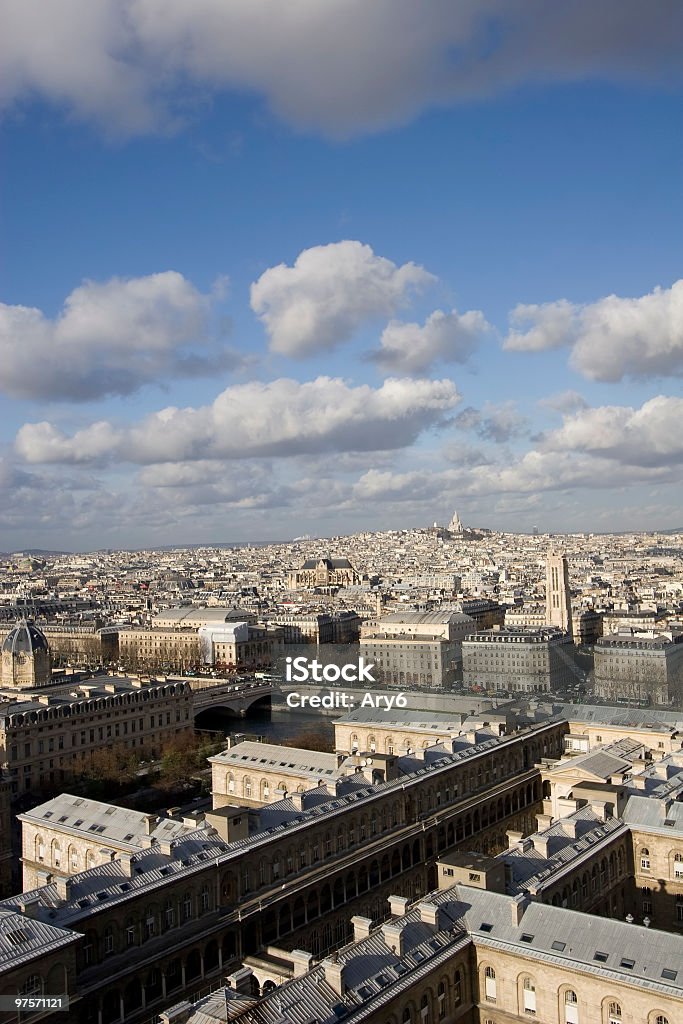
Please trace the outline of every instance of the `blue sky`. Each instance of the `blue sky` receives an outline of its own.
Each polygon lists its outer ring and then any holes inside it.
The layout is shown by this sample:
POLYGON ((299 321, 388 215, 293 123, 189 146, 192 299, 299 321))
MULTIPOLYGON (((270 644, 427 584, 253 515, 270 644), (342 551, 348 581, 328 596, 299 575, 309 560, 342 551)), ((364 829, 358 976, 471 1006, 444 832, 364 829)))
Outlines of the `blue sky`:
POLYGON ((681 130, 683 11, 672 3, 553 4, 379 0, 370 8, 353 0, 294 0, 285 8, 269 0, 195 0, 192 20, 180 0, 57 0, 48 10, 30 0, 4 0, 1 52, 0 391, 2 409, 0 549, 120 547, 333 534, 447 521, 456 506, 465 523, 509 530, 593 531, 681 526, 683 374, 683 134, 681 130))

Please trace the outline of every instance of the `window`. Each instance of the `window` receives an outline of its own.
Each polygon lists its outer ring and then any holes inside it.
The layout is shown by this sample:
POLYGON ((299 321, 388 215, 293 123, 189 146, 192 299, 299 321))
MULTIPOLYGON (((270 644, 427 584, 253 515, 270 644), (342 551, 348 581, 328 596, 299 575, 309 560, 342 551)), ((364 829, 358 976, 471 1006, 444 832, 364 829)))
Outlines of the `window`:
POLYGON ((525 1013, 531 1015, 536 1015, 536 995, 535 984, 529 976, 523 979, 522 991, 523 997, 523 1008, 525 1013))
POLYGON ((112 953, 114 949, 114 937, 112 929, 108 928, 105 932, 103 940, 103 946, 105 955, 106 954, 112 953))
POLYGON ((563 1024, 579 1024, 578 1002, 578 998, 575 992, 571 989, 564 992, 564 1011, 563 1024))
POLYGON ((459 969, 455 971, 454 982, 454 1002, 457 1007, 462 1001, 462 974, 459 969))
POLYGON ((155 933, 155 919, 153 916, 147 918, 145 924, 145 934, 147 939, 152 938, 155 933))
POLYGON ((485 972, 485 997, 488 1002, 496 1002, 496 977, 495 970, 491 967, 486 967, 485 972))
POLYGON ((679 853, 676 853, 673 858, 674 862, 674 877, 677 879, 683 879, 683 854, 679 853))
POLYGON ((617 1002, 610 1002, 608 1005, 608 1024, 622 1024, 622 1014, 621 1005, 617 1002))
POLYGON ((668 1018, 662 1014, 658 1014, 655 1018, 654 1024, 669 1024, 668 1018))
POLYGON ((650 854, 648 848, 641 848, 640 855, 640 865, 642 870, 650 870, 650 854))
POLYGON ((133 925, 129 925, 126 930, 126 941, 128 947, 135 945, 135 928, 133 925))
POLYGON ((19 993, 24 996, 33 996, 42 994, 43 990, 43 982, 41 976, 37 974, 31 974, 26 980, 19 993))

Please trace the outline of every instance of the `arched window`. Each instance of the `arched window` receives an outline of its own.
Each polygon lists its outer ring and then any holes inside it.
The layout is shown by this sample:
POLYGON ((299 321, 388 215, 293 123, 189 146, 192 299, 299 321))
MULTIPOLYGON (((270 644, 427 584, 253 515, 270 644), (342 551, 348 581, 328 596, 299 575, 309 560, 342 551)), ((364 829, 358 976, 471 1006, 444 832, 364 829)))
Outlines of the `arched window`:
POLYGON ((650 853, 648 848, 644 847, 640 851, 640 864, 641 870, 650 870, 650 853))
POLYGON ((235 793, 235 782, 233 772, 229 772, 227 778, 227 790, 229 794, 235 793))
POLYGON ((683 853, 676 853, 673 858, 673 873, 675 879, 683 879, 683 853))
POLYGON ((607 1024, 622 1024, 622 1011, 620 1003, 613 1001, 615 1002, 609 1002, 608 1009, 607 1024))
POLYGON ((446 986, 445 981, 440 981, 438 987, 437 993, 438 1011, 438 1019, 441 1020, 445 1019, 447 1009, 446 986))
POLYGON ((525 976, 522 985, 523 1009, 525 1014, 536 1015, 536 991, 535 984, 532 978, 525 976))
POLYGON ((454 1002, 457 1007, 462 1001, 462 972, 458 969, 456 969, 454 977, 454 1002))
POLYGON ((485 983, 485 997, 488 1002, 496 1002, 496 975, 495 971, 492 967, 487 966, 484 973, 485 983))
POLYGON ((33 996, 42 994, 43 990, 43 980, 41 976, 37 974, 30 974, 19 991, 19 994, 25 996, 33 996))
POLYGON ((662 1014, 658 1014, 654 1020, 654 1024, 669 1024, 669 1020, 666 1016, 662 1014))
POLYGON ((103 949, 105 954, 110 954, 114 952, 114 931, 112 926, 110 925, 105 930, 103 937, 103 949))
POLYGON ((422 997, 420 1007, 420 1021, 424 1024, 428 1024, 430 1018, 429 1015, 429 1000, 426 992, 422 997))
POLYGON ((411 1009, 407 1007, 406 1008, 403 1013, 402 1018, 402 1024, 413 1024, 413 1019, 411 1009))
POLYGON ((575 991, 569 989, 564 992, 563 1005, 564 1015, 561 1019, 563 1024, 579 1024, 578 998, 575 991))

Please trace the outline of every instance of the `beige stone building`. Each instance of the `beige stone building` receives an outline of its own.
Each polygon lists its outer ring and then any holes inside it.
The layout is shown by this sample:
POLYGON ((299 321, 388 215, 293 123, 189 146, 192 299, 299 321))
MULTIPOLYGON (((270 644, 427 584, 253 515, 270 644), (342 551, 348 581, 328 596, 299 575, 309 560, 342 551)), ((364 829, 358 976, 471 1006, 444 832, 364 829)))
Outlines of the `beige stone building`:
MULTIPOLYGON (((370 778, 340 794, 323 786, 275 804, 233 812, 224 823, 236 836, 224 840, 211 826, 127 852, 68 878, 60 878, 1 902, 0 911, 29 926, 32 920, 77 938, 75 973, 70 980, 73 1002, 69 1020, 79 1024, 144 1024, 179 1001, 215 986, 253 956, 263 957, 274 945, 293 951, 305 945, 320 959, 349 940, 350 916, 380 918, 390 894, 397 893, 407 905, 436 886, 435 856, 461 844, 496 853, 507 830, 527 828, 541 796, 536 762, 560 752, 563 725, 552 721, 475 746, 464 755, 452 754, 376 786, 370 778), (246 833, 243 827, 247 817, 255 821, 246 833)), ((8 945, 3 962, 9 991, 16 985, 25 951, 8 945)), ((46 949, 32 967, 43 987, 51 959, 46 949)), ((222 808, 210 815, 220 824, 222 808)))
MULTIPOLYGON (((361 916, 353 916, 354 941, 313 966, 301 950, 272 956, 274 973, 289 961, 291 981, 271 986, 266 996, 250 1005, 247 996, 250 973, 262 986, 267 975, 267 958, 247 958, 244 973, 232 975, 243 994, 237 1019, 243 1024, 298 1024, 303 1021, 349 1020, 349 1024, 501 1024, 532 1020, 548 1024, 678 1024, 683 1017, 683 938, 652 931, 645 938, 640 927, 492 892, 473 884, 457 884, 412 901, 395 894, 388 897, 389 916, 380 923, 361 916)), ((181 1002, 159 1018, 165 1024, 204 1024, 208 1001, 196 1005, 181 1002)))
POLYGON ((594 650, 594 683, 596 696, 610 701, 633 702, 665 706, 673 704, 680 706, 683 699, 683 633, 647 631, 624 630, 604 637, 596 642, 594 650))
POLYGON ((499 690, 507 692, 530 692, 539 693, 568 688, 577 681, 577 672, 573 657, 573 643, 571 635, 555 627, 532 628, 528 627, 495 628, 467 636, 462 645, 463 667, 463 681, 465 686, 478 686, 488 692, 499 690))
POLYGON ((41 786, 52 785, 80 772, 96 752, 107 746, 120 745, 136 752, 140 758, 158 756, 167 744, 178 737, 191 734, 193 729, 193 697, 188 683, 180 680, 162 682, 135 678, 100 676, 74 686, 60 686, 35 694, 26 694, 22 699, 7 697, 0 704, 0 751, 13 798, 30 792, 39 793, 41 786))
POLYGON ((66 879, 99 865, 109 863, 121 854, 133 855, 145 849, 151 849, 161 841, 175 840, 197 830, 199 817, 195 814, 179 820, 171 817, 145 813, 65 793, 16 816, 22 825, 23 890, 27 891, 61 878, 66 879))
POLYGON ((32 623, 22 620, 6 634, 2 643, 1 662, 1 687, 16 690, 24 690, 51 685, 52 658, 46 636, 32 623))
MULTIPOLYGON (((65 665, 105 666, 118 660, 118 627, 102 626, 98 620, 73 623, 42 623, 38 627, 48 643, 54 667, 65 665)), ((10 630, 0 630, 0 637, 3 642, 10 630)))
POLYGON ((302 793, 323 784, 334 786, 335 780, 341 776, 340 768, 341 760, 334 754, 243 740, 209 759, 212 771, 212 796, 214 809, 236 803, 254 807, 276 802, 294 793, 302 793))
POLYGON ((505 717, 489 713, 483 716, 487 720, 487 727, 464 726, 464 721, 467 716, 463 713, 450 716, 437 712, 392 709, 384 711, 358 708, 334 721, 336 751, 352 753, 356 751, 375 753, 422 756, 422 752, 440 744, 465 746, 505 732, 505 717))

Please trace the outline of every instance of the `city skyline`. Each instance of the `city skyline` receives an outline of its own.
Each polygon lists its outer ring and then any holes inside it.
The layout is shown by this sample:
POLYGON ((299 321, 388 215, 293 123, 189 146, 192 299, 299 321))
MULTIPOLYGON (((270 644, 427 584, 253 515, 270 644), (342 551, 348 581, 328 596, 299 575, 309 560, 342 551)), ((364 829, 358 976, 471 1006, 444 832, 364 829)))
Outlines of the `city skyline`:
POLYGON ((0 551, 132 549, 205 541, 273 541, 303 535, 334 536, 447 522, 456 506, 466 525, 516 532, 625 532, 679 528, 683 451, 676 425, 682 408, 683 307, 680 103, 683 14, 677 5, 575 4, 556 12, 535 4, 435 5, 429 18, 413 3, 330 4, 322 21, 309 3, 296 4, 284 18, 275 5, 195 3, 190 21, 181 4, 167 3, 162 24, 150 0, 124 4, 91 1, 39 11, 51 47, 39 47, 29 21, 33 5, 6 3, 0 104, 4 109, 4 250, 0 312, 0 389, 2 408, 0 551))

